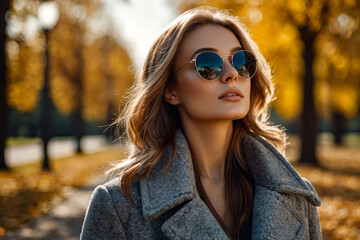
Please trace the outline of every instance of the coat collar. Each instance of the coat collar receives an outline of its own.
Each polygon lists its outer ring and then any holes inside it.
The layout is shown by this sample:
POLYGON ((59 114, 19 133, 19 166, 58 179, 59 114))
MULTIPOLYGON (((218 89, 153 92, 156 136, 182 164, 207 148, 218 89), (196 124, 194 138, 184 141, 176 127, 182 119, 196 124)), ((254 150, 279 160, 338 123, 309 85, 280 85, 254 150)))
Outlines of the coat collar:
MULTIPOLYGON (((183 202, 195 199, 199 200, 192 203, 198 206, 204 203, 200 199, 196 186, 195 178, 191 156, 187 141, 181 130, 179 128, 176 133, 176 147, 173 161, 166 173, 162 174, 171 156, 171 146, 168 147, 159 161, 150 172, 147 178, 140 181, 140 188, 142 199, 142 205, 144 218, 149 221, 159 216, 168 210, 183 202)), ((288 161, 270 144, 259 136, 253 133, 247 133, 242 140, 242 148, 246 162, 254 178, 255 184, 260 185, 274 191, 302 196, 309 200, 313 205, 320 206, 321 202, 315 191, 313 191, 299 175, 288 161)), ((221 227, 217 223, 216 227, 221 227)))
POLYGON ((286 194, 297 195, 304 197, 310 201, 314 206, 320 206, 321 202, 315 190, 313 190, 297 172, 293 167, 271 144, 255 133, 246 133, 242 142, 242 147, 246 163, 251 172, 254 179, 255 183, 271 190, 286 194))

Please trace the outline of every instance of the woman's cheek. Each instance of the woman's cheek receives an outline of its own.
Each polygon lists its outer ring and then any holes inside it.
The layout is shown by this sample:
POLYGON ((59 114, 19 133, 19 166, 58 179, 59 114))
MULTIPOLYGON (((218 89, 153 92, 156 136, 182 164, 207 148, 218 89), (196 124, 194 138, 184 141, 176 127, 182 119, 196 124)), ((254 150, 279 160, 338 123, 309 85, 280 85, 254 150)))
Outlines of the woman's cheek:
POLYGON ((200 77, 196 71, 188 70, 190 71, 185 71, 183 78, 179 78, 178 86, 183 99, 183 101, 190 101, 194 104, 196 105, 198 104, 202 104, 210 99, 214 94, 213 92, 214 90, 211 82, 207 82, 203 79, 200 79, 200 77))
POLYGON ((214 107, 212 98, 217 100, 213 89, 210 89, 210 86, 206 86, 210 83, 202 82, 201 84, 202 79, 190 79, 190 81, 201 81, 197 83, 190 83, 186 80, 182 83, 180 91, 179 90, 180 96, 180 104, 182 108, 190 117, 195 118, 210 117, 206 115, 212 111, 208 111, 214 107))

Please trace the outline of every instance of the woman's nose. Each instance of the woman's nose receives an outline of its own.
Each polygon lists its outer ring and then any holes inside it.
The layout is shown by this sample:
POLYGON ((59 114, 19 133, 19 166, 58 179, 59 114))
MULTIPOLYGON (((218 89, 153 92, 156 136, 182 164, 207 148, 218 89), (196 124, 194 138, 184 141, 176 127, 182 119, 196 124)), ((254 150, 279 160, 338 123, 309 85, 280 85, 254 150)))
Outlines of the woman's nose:
POLYGON ((220 81, 224 83, 229 82, 227 81, 232 81, 236 82, 237 81, 239 76, 237 71, 230 62, 229 60, 224 60, 224 64, 223 68, 224 68, 222 73, 220 77, 220 81))

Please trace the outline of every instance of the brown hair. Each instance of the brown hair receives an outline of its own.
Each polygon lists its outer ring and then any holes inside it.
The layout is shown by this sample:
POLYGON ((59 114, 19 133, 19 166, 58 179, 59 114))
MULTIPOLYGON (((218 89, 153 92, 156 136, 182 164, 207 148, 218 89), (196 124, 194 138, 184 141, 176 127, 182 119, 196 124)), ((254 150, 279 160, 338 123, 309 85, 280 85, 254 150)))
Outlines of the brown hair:
MULTIPOLYGON (((120 179, 121 188, 125 196, 133 203, 130 191, 130 183, 145 178, 158 161, 169 143, 172 143, 174 154, 175 144, 175 130, 181 126, 180 118, 176 107, 163 100, 165 89, 171 78, 173 64, 178 48, 186 34, 202 24, 217 24, 231 30, 238 39, 243 48, 253 53, 257 59, 257 71, 251 81, 250 110, 245 118, 233 121, 233 134, 227 154, 225 173, 226 208, 231 216, 233 224, 231 232, 233 236, 251 213, 254 193, 252 178, 243 158, 241 150, 241 141, 246 132, 254 132, 266 139, 276 147, 284 155, 286 140, 284 129, 273 125, 268 121, 269 117, 268 109, 273 97, 274 89, 270 67, 249 34, 246 27, 237 18, 224 11, 211 7, 198 7, 183 13, 170 24, 157 39, 150 49, 141 72, 138 76, 129 94, 122 114, 115 122, 120 129, 124 129, 131 148, 129 156, 126 160, 115 164, 113 168, 106 173, 110 176, 117 175, 120 179)), ((164 172, 166 172, 173 160, 172 156, 164 172)), ((195 167, 195 174, 198 174, 195 167)))

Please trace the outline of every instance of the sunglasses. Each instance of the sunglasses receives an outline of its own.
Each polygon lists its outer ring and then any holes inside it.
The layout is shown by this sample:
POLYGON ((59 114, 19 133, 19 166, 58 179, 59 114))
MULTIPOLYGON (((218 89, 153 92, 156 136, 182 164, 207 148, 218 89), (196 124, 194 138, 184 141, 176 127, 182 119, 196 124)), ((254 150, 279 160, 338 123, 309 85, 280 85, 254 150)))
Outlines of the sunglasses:
MULTIPOLYGON (((224 64, 221 56, 216 53, 212 52, 203 52, 199 54, 195 58, 191 60, 186 64, 177 70, 176 69, 175 73, 179 71, 187 65, 195 61, 196 69, 199 75, 204 79, 209 81, 216 80, 221 74, 224 68, 224 64)), ((256 69, 256 59, 254 55, 250 52, 246 50, 243 50, 236 52, 232 55, 222 55, 225 56, 232 57, 231 62, 232 66, 236 69, 240 77, 245 78, 251 78, 255 75, 256 69)))

